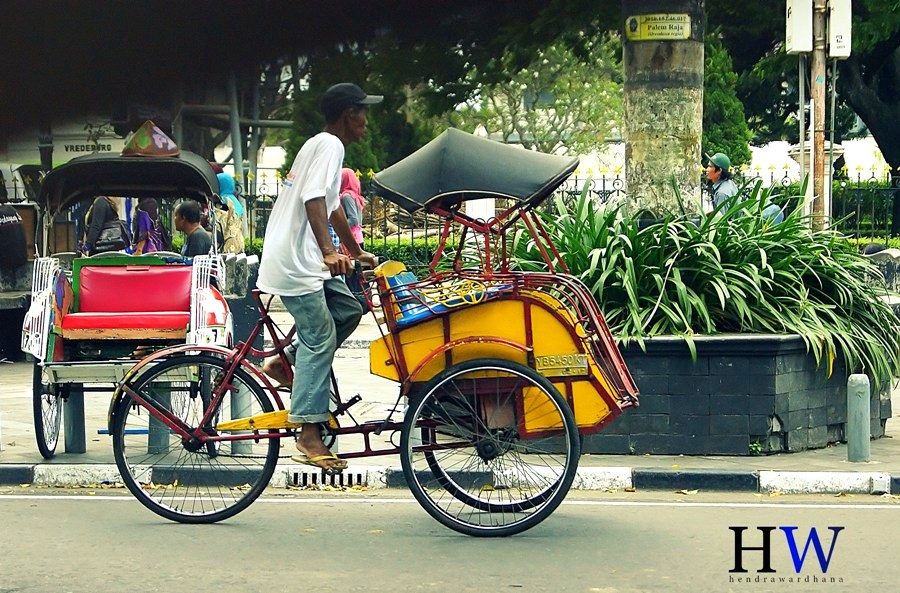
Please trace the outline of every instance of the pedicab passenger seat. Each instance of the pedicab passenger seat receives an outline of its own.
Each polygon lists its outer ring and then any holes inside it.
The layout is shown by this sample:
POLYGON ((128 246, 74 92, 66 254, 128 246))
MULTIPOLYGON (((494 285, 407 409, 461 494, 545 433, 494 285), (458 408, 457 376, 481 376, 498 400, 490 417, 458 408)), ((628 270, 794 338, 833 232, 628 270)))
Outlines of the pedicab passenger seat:
POLYGON ((450 277, 420 280, 400 262, 390 261, 382 264, 376 270, 376 277, 383 277, 389 296, 389 302, 393 305, 398 327, 404 327, 463 306, 472 305, 498 296, 508 286, 487 286, 476 280, 450 277))
POLYGON ((151 265, 127 256, 116 260, 115 264, 76 260, 73 270, 73 312, 63 312, 60 326, 62 337, 70 339, 184 339, 190 322, 191 288, 192 269, 190 265, 151 265))

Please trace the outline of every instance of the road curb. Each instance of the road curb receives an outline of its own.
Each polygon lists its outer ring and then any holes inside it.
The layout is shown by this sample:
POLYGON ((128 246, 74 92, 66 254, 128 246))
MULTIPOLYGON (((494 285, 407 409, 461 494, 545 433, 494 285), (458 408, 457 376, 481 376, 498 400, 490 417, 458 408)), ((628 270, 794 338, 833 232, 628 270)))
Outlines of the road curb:
POLYGON ((717 491, 740 491, 759 492, 759 472, 755 471, 706 470, 668 469, 664 470, 654 469, 634 469, 632 473, 635 488, 639 490, 694 490, 717 491))
MULTIPOLYGON (((619 467, 579 467, 572 486, 573 490, 596 491, 622 491, 626 490, 673 491, 685 490, 804 494, 900 494, 900 476, 879 472, 796 472, 761 470, 665 469, 619 467)), ((72 487, 100 486, 122 481, 115 464, 73 464, 46 463, 33 465, 0 464, 0 486, 29 484, 43 486, 72 487)), ((365 465, 351 465, 342 478, 334 479, 312 469, 287 462, 280 463, 270 483, 273 487, 298 486, 365 486, 370 489, 406 488, 406 480, 400 467, 365 465)))
POLYGON ((780 471, 759 471, 759 492, 778 492, 790 494, 824 493, 829 494, 880 494, 891 493, 892 481, 891 475, 883 472, 802 472, 780 471))
POLYGON ((29 484, 33 483, 34 471, 34 465, 22 465, 0 464, 0 485, 8 485, 29 484))

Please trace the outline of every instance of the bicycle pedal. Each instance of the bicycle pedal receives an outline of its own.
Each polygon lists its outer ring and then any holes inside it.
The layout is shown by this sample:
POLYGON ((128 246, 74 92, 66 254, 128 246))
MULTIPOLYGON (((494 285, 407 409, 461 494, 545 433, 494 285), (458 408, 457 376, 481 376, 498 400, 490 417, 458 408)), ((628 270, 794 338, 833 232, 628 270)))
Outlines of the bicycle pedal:
POLYGON ((341 415, 354 405, 362 401, 362 397, 360 394, 356 394, 344 402, 333 411, 333 415, 341 415))

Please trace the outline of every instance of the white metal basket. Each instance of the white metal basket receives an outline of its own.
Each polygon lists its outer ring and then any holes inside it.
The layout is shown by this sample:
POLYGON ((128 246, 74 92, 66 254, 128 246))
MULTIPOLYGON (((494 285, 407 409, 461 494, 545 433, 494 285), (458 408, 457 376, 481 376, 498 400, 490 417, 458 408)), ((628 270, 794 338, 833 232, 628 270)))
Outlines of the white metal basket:
POLYGON ((215 311, 213 307, 222 308, 222 303, 213 296, 211 289, 211 279, 215 273, 219 287, 224 285, 224 266, 221 257, 204 255, 193 257, 190 328, 187 337, 187 343, 196 344, 215 344, 230 346, 232 329, 231 314, 227 311, 215 311), (220 319, 221 323, 209 323, 212 318, 220 319))
POLYGON ((38 258, 34 264, 30 307, 26 314, 22 329, 21 350, 31 354, 42 363, 46 360, 49 338, 53 321, 53 312, 54 286, 57 275, 60 271, 58 258, 38 258))

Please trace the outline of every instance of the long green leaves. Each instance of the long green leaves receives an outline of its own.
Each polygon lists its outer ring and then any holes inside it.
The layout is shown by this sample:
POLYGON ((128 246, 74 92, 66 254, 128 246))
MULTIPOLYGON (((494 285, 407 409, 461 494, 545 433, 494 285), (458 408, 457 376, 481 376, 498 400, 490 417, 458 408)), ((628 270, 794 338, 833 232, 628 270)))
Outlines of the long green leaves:
MULTIPOLYGON (((585 282, 599 303, 614 333, 627 342, 657 335, 683 335, 693 351, 692 336, 726 332, 800 333, 819 362, 828 361, 836 354, 843 356, 848 367, 869 373, 879 385, 900 372, 900 324, 882 297, 888 292, 870 279, 880 277, 876 267, 857 251, 847 239, 835 231, 810 232, 809 218, 796 211, 776 225, 760 216, 771 197, 757 185, 745 201, 722 207, 712 216, 696 220, 671 217, 643 226, 614 205, 596 209, 585 192, 568 209, 560 200, 554 205, 561 215, 544 217, 544 223, 571 272, 585 282)), ((544 265, 534 241, 519 234, 515 246, 518 264, 524 269, 539 269, 544 265)))

